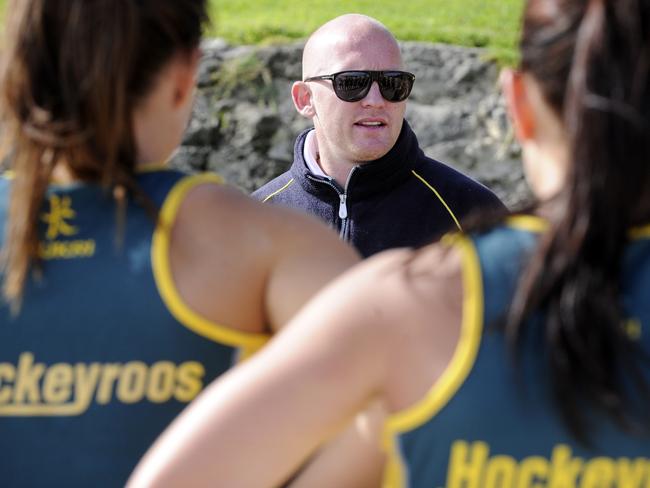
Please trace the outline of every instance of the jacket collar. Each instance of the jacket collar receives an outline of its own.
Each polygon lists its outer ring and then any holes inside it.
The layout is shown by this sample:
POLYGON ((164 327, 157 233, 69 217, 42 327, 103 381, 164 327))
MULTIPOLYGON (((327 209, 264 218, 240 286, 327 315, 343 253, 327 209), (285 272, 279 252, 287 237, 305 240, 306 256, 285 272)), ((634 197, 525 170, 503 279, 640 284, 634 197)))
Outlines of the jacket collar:
MULTIPOLYGON (((378 159, 355 166, 348 183, 347 196, 355 199, 362 198, 385 191, 408 178, 418 159, 423 156, 418 144, 417 138, 405 119, 396 143, 387 154, 378 159)), ((292 177, 301 184, 307 192, 317 195, 335 195, 336 190, 341 194, 345 190, 332 180, 328 180, 314 175, 310 172, 304 159, 304 146, 307 133, 314 129, 310 128, 299 134, 294 146, 294 160, 291 170, 292 177)))

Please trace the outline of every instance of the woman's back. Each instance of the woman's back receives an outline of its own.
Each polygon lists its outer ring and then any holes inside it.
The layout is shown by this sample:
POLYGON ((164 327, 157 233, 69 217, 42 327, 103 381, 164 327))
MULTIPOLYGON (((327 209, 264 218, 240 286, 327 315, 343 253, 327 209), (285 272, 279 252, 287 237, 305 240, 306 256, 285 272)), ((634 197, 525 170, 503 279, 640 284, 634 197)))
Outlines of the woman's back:
MULTIPOLYGON (((0 392, 0 450, 5 453, 0 461, 0 471, 7 486, 44 486, 54 482, 62 486, 122 486, 131 470, 153 440, 204 386, 232 365, 238 351, 249 352, 265 343, 265 335, 241 333, 182 312, 187 309, 175 288, 165 247, 169 244, 170 228, 157 228, 145 208, 132 202, 126 207, 120 233, 116 233, 116 204, 100 186, 79 183, 49 188, 40 217, 40 254, 44 263, 43 272, 27 282, 20 313, 13 316, 7 304, 0 308, 0 392)), ((161 218, 175 215, 184 193, 200 183, 214 182, 214 177, 200 176, 189 177, 179 172, 162 170, 138 174, 137 181, 143 191, 161 211, 161 218), (174 190, 175 199, 168 198, 174 190)), ((0 224, 4 227, 7 216, 7 196, 12 181, 0 179, 0 224)))
MULTIPOLYGON (((540 315, 528 322, 519 358, 515 361, 503 327, 503 319, 512 300, 522 268, 547 224, 543 220, 532 217, 514 217, 501 227, 462 242, 464 275, 475 277, 464 284, 465 295, 471 297, 468 309, 464 310, 462 337, 451 364, 436 384, 420 402, 390 417, 387 424, 387 434, 396 436, 394 445, 402 461, 389 467, 394 486, 412 486, 485 487, 533 486, 535 482, 568 486, 606 484, 610 486, 642 486, 641 480, 650 481, 650 438, 635 429, 623 430, 604 415, 584 404, 581 414, 589 420, 589 444, 580 443, 568 429, 553 401, 552 385, 549 376, 548 356, 553 350, 548 347, 540 315)), ((629 320, 627 332, 645 354, 650 354, 650 334, 644 334, 642 324, 650 324, 650 308, 646 299, 650 278, 650 233, 647 228, 635 232, 635 238, 627 247, 623 274, 624 300, 629 320)), ((650 366, 646 365, 645 378, 650 382, 650 366)))

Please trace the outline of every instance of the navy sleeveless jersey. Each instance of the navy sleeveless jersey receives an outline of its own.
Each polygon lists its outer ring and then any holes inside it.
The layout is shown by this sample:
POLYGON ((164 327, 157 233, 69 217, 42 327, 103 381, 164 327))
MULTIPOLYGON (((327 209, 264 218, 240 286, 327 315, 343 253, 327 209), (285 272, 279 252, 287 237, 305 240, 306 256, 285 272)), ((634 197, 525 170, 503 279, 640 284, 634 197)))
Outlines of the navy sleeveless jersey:
MULTIPOLYGON (((143 172, 136 177, 142 190, 160 210, 159 224, 140 206, 129 202, 120 226, 114 199, 98 186, 82 184, 49 187, 40 216, 40 247, 43 270, 28 279, 20 312, 14 316, 5 305, 0 308, 0 486, 75 486, 122 487, 141 456, 170 421, 213 379, 232 365, 235 354, 247 354, 264 344, 266 336, 239 333, 213 323, 193 312, 181 299, 173 283, 168 258, 169 234, 178 209, 188 190, 198 184, 216 181, 216 175, 189 176, 169 169, 143 172)), ((0 223, 5 227, 11 180, 3 177, 0 182, 0 223)))
MULTIPOLYGON (((546 225, 542 220, 527 216, 511 217, 504 225, 484 235, 449 239, 460 249, 463 259, 464 304, 461 336, 453 358, 445 372, 422 400, 388 419, 384 439, 385 447, 391 455, 384 482, 385 487, 448 488, 607 487, 650 487, 650 438, 625 434, 607 419, 590 412, 594 426, 592 447, 587 448, 577 442, 566 429, 551 399, 545 362, 541 321, 530 322, 521 362, 516 373, 502 332, 496 327, 489 327, 503 314, 511 300, 523 263, 537 242, 537 235, 546 225)), ((650 227, 637 229, 626 251, 623 273, 623 299, 628 318, 627 331, 646 353, 650 352, 650 335, 647 330, 650 319, 650 227)))

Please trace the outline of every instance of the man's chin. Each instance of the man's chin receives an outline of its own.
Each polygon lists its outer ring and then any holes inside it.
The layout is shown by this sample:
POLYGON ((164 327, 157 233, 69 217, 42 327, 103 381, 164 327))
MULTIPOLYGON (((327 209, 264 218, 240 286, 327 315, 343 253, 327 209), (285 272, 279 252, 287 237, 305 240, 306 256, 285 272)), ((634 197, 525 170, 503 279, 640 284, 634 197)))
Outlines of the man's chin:
POLYGON ((389 152, 390 148, 386 149, 385 148, 381 150, 371 151, 358 152, 355 159, 355 163, 362 164, 374 161, 384 156, 389 152))

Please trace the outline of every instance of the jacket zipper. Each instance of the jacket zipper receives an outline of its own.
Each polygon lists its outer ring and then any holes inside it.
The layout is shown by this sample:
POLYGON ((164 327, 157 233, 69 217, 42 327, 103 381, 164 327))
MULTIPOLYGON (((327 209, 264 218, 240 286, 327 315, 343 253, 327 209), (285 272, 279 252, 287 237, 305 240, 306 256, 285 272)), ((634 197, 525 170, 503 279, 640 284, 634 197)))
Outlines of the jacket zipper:
POLYGON ((349 186, 350 181, 352 174, 356 171, 357 167, 356 166, 351 169, 346 180, 343 193, 338 195, 340 199, 339 208, 339 216, 341 219, 341 229, 339 235, 342 240, 346 242, 350 242, 350 229, 348 216, 347 199, 347 193, 349 186))
POLYGON ((326 179, 322 179, 316 178, 308 174, 306 175, 310 180, 328 185, 334 189, 339 197, 339 201, 338 216, 341 220, 341 225, 339 233, 340 238, 345 241, 349 241, 349 226, 347 200, 347 189, 352 175, 358 167, 354 166, 350 172, 347 179, 344 192, 341 192, 337 186, 332 182, 330 178, 326 179))
POLYGON ((339 218, 343 219, 347 219, 347 215, 348 216, 346 203, 347 195, 346 193, 340 193, 339 196, 340 201, 338 214, 339 218))

